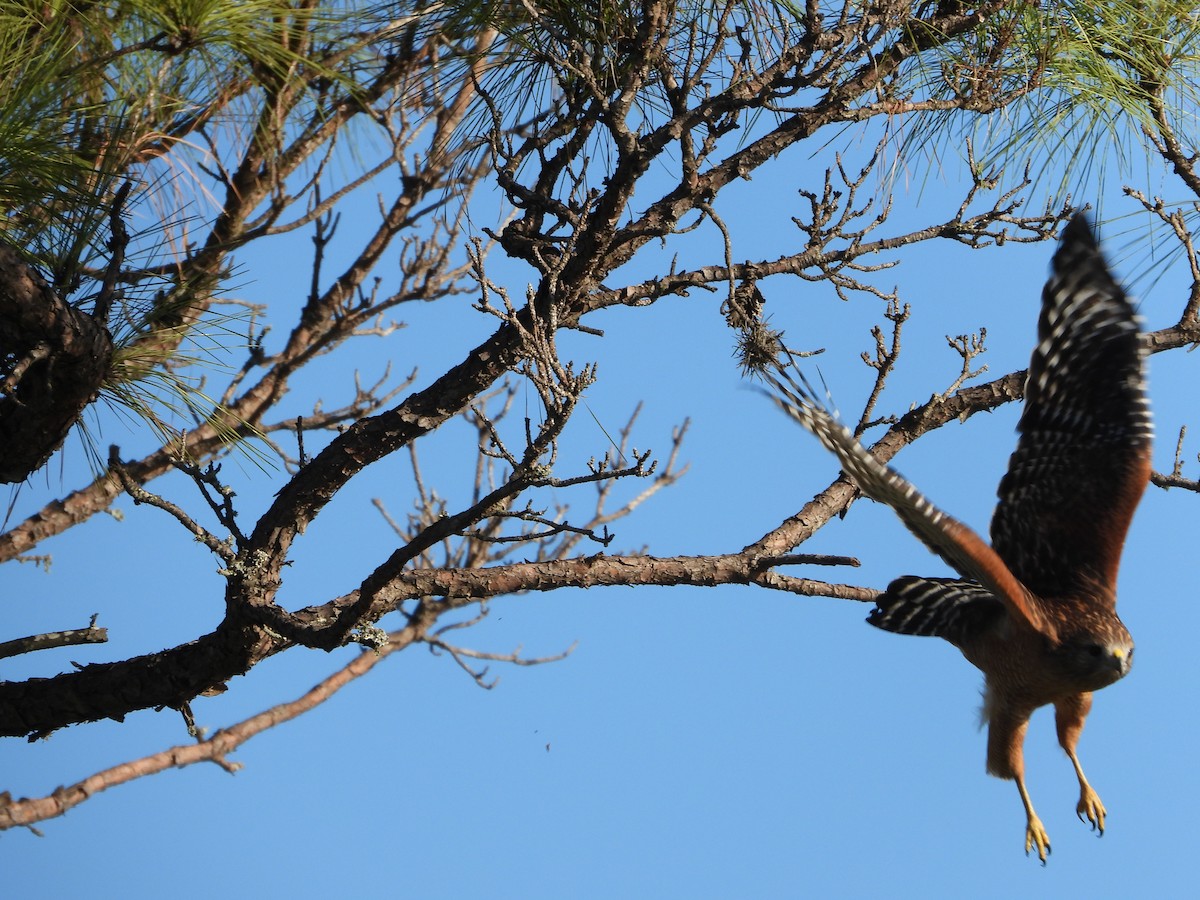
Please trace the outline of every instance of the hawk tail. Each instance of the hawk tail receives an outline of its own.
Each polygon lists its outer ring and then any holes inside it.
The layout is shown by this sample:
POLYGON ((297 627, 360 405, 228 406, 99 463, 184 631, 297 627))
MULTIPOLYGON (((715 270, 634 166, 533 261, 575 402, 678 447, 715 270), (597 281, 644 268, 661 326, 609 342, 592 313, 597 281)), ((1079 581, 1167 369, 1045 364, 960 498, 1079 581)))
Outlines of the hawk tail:
POLYGON ((869 624, 894 633, 941 637, 959 647, 968 635, 977 635, 1004 614, 1004 605, 995 595, 975 582, 958 579, 926 578, 915 576, 904 576, 892 582, 876 601, 876 606, 866 619, 869 624))

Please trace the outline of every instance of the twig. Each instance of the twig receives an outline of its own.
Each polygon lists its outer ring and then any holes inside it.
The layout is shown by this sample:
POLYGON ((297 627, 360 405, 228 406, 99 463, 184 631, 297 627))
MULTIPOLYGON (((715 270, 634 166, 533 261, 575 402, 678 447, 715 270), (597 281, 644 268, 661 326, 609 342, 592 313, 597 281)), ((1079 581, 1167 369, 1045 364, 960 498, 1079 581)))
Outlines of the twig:
POLYGON ((521 647, 508 654, 498 654, 459 647, 443 641, 435 635, 422 639, 429 645, 431 653, 437 655, 440 650, 448 653, 461 668, 483 689, 490 690, 498 684, 499 677, 487 681, 488 665, 476 670, 465 661, 469 659, 503 662, 521 666, 535 666, 560 661, 568 656, 576 649, 578 641, 560 653, 538 658, 525 658, 520 656, 521 647))
POLYGON ((775 557, 765 557, 758 561, 772 566, 797 565, 843 566, 858 567, 862 564, 856 557, 822 554, 787 554, 775 557))
POLYGON ((870 394, 854 431, 855 437, 860 437, 867 428, 881 421, 870 419, 889 376, 896 364, 901 350, 901 335, 903 327, 911 313, 910 305, 906 303, 901 307, 897 297, 889 299, 885 317, 892 322, 892 338, 890 348, 885 344, 882 329, 877 325, 873 327, 872 332, 876 345, 874 360, 865 351, 860 355, 865 363, 876 370, 876 377, 870 394))
POLYGON ((114 195, 110 215, 110 235, 108 246, 111 254, 92 313, 97 322, 106 325, 116 294, 116 288, 119 278, 129 237, 122 218, 123 205, 133 186, 132 181, 125 181, 114 195))
POLYGON ((89 625, 85 628, 43 633, 0 643, 0 659, 6 658, 45 649, 89 643, 102 643, 108 640, 107 629, 94 626, 99 614, 92 616, 89 625))
POLYGON ((961 388, 964 383, 977 377, 988 370, 986 363, 975 370, 971 370, 971 363, 978 356, 986 352, 986 343, 987 329, 982 326, 977 334, 952 336, 946 335, 946 341, 951 348, 960 355, 962 362, 961 369, 953 381, 942 393, 933 395, 935 399, 945 399, 961 388))
POLYGON ((304 421, 302 416, 298 416, 295 421, 295 427, 298 450, 298 466, 302 467, 306 465, 308 460, 304 447, 304 421))
POLYGON ((36 344, 19 360, 13 365, 8 374, 0 383, 0 394, 13 395, 26 371, 34 364, 50 357, 52 349, 48 343, 41 341, 36 344))
POLYGON ((202 543, 223 560, 227 565, 232 563, 236 555, 228 542, 220 540, 213 534, 193 520, 183 509, 167 500, 146 490, 131 477, 120 459, 120 451, 116 445, 110 446, 109 463, 110 471, 116 475, 122 486, 136 504, 145 504, 162 509, 177 520, 202 543))
POLYGON ((237 494, 230 488, 219 481, 220 464, 210 463, 202 470, 197 466, 177 459, 174 464, 177 469, 190 476, 199 489, 202 496, 219 521, 237 540, 239 546, 245 545, 246 540, 236 521, 237 513, 233 506, 233 499, 237 494), (210 493, 209 487, 215 492, 219 500, 210 493))
POLYGON ((1150 478, 1152 484, 1164 489, 1169 489, 1173 487, 1200 493, 1200 481, 1188 479, 1182 476, 1182 456, 1184 440, 1186 435, 1186 426, 1182 426, 1178 436, 1174 459, 1174 464, 1171 473, 1166 475, 1156 472, 1152 472, 1150 478))

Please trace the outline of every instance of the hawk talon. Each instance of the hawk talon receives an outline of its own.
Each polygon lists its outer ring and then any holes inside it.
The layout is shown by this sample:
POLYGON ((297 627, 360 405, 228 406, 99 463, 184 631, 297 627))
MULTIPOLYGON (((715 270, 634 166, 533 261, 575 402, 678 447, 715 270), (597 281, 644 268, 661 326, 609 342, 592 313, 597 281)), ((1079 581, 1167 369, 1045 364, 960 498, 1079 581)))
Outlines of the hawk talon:
POLYGON ((1098 836, 1102 837, 1105 830, 1105 820, 1107 812, 1096 792, 1089 787, 1081 792, 1080 800, 1077 806, 1077 815, 1081 821, 1089 822, 1092 830, 1098 832, 1098 836))
POLYGON ((1027 857, 1031 850, 1036 846, 1039 858, 1043 866, 1047 865, 1047 860, 1052 851, 1049 836, 1039 818, 1034 815, 1028 821, 1026 834, 1025 853, 1027 857))

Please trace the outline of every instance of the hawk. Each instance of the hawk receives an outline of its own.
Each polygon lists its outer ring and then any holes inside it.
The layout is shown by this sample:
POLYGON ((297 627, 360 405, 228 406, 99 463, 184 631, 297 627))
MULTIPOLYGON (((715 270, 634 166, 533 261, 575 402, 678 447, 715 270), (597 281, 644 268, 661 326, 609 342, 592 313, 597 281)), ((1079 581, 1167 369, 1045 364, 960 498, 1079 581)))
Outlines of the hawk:
POLYGON ((1103 834, 1107 811, 1085 777, 1075 749, 1096 692, 1129 672, 1135 645, 1114 607, 1120 553, 1134 512, 1148 482, 1153 432, 1144 371, 1145 350, 1134 308, 1108 270, 1086 218, 1078 213, 1064 230, 1043 295, 1037 342, 1028 371, 1017 446, 999 486, 989 545, 970 528, 937 509, 905 479, 871 455, 817 399, 812 389, 783 372, 765 375, 777 404, 832 451, 863 494, 892 508, 911 532, 957 571, 959 578, 900 577, 879 596, 867 622, 888 632, 943 637, 984 673, 988 773, 1015 782, 1026 814, 1026 854, 1035 849, 1043 865, 1051 849, 1049 837, 1033 806, 1024 779, 1023 743, 1031 712, 1049 703, 1054 705, 1058 740, 1073 765, 1080 787, 1077 815, 1103 834))

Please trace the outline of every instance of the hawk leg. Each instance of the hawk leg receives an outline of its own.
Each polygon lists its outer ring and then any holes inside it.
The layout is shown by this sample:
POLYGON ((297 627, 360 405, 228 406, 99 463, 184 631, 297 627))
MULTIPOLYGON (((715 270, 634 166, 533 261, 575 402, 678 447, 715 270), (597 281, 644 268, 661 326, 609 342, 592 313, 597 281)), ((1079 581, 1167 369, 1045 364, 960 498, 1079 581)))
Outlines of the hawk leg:
POLYGON ((1087 781, 1081 766, 1076 755, 1072 750, 1067 750, 1069 757, 1075 769, 1080 785, 1080 798, 1077 808, 1077 814, 1082 822, 1085 817, 1091 823, 1093 830, 1097 831, 1099 835, 1104 835, 1106 810, 1097 794, 1087 781))
POLYGON ((1063 699, 1055 703, 1056 725, 1059 743, 1067 754, 1075 770, 1080 786, 1080 799, 1076 809, 1081 822, 1085 818, 1101 836, 1104 832, 1107 812, 1099 797, 1087 781, 1076 753, 1076 747, 1092 702, 1092 693, 1081 693, 1063 699))
POLYGON ((1040 860, 1044 866, 1051 851, 1049 835, 1035 811, 1025 784, 1024 773, 1023 744, 1029 720, 1029 712, 1022 710, 1013 711, 1001 709, 1006 705, 993 694, 989 683, 984 712, 989 717, 987 771, 997 777, 1015 780, 1027 818, 1025 849, 1027 854, 1035 847, 1040 860))

